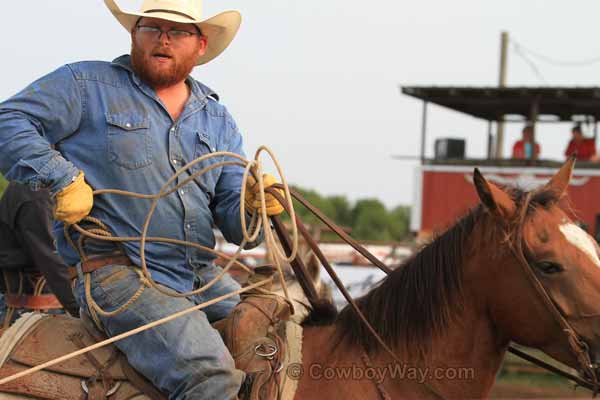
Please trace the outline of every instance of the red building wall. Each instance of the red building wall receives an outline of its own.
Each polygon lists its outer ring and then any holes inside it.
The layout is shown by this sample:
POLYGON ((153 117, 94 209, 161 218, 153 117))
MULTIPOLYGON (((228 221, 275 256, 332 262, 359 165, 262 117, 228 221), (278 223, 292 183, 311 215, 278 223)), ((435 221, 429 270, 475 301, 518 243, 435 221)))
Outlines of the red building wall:
MULTIPOLYGON (((472 182, 472 168, 460 170, 452 169, 445 171, 438 167, 434 170, 423 170, 421 174, 421 218, 420 231, 431 232, 445 229, 480 201, 472 182)), ((600 176, 596 176, 597 171, 593 170, 593 174, 575 171, 574 175, 568 190, 569 201, 574 212, 573 218, 583 222, 588 226, 588 232, 594 235, 596 214, 600 214, 600 176)), ((506 173, 498 169, 488 172, 482 171, 486 179, 496 184, 503 184, 516 185, 528 190, 534 187, 543 185, 550 179, 555 171, 549 169, 540 173, 531 173, 525 170, 521 173, 510 172, 506 173)))

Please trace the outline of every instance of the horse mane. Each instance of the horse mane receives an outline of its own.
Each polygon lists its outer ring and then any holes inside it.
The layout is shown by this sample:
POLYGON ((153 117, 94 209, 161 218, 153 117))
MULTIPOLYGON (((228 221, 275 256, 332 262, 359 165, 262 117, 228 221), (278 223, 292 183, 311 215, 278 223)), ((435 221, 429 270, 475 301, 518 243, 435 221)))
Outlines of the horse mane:
MULTIPOLYGON (((423 356, 429 349, 433 339, 444 333, 451 320, 459 319, 463 308, 463 267, 468 251, 490 243, 506 243, 514 238, 528 215, 539 206, 547 208, 559 201, 558 194, 550 190, 542 190, 530 194, 519 189, 507 189, 517 206, 516 216, 507 232, 481 204, 471 210, 451 227, 392 272, 378 286, 356 301, 358 306, 388 347, 396 351, 423 356)), ((344 341, 361 346, 370 354, 382 347, 349 305, 340 312, 336 321, 338 334, 337 345, 344 341)), ((498 246, 497 256, 508 250, 508 246, 498 246)))

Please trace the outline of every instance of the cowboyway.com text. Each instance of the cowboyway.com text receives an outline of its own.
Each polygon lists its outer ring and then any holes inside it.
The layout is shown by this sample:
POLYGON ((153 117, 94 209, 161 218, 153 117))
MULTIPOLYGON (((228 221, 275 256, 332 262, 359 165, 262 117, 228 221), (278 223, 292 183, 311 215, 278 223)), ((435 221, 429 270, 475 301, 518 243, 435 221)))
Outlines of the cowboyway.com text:
POLYGON ((315 380, 370 380, 380 383, 390 379, 412 380, 421 383, 427 380, 473 380, 475 372, 473 368, 463 367, 422 367, 412 366, 401 363, 393 363, 380 366, 351 365, 335 366, 329 366, 317 363, 311 364, 307 366, 297 363, 292 363, 287 367, 286 372, 291 379, 300 379, 305 376, 315 380))

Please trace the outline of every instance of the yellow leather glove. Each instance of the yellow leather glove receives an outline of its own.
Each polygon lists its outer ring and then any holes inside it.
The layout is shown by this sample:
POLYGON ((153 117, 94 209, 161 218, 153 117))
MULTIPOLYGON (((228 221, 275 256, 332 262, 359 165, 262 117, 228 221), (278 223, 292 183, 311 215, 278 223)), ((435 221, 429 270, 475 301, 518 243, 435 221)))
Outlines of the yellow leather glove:
POLYGON ((56 194, 56 206, 54 212, 54 218, 69 224, 77 223, 89 214, 93 206, 93 189, 84 181, 84 174, 81 170, 79 174, 73 182, 56 194))
MULTIPOLYGON (((259 184, 253 176, 249 174, 247 181, 244 201, 246 209, 250 212, 261 209, 261 205, 259 191, 260 189, 259 184)), ((265 199, 267 215, 270 216, 280 215, 284 210, 284 208, 274 196, 269 193, 265 192, 265 199)), ((264 187, 265 189, 277 183, 277 179, 273 176, 269 174, 264 174, 263 179, 264 187)), ((285 196, 283 189, 276 189, 283 196, 285 196)))

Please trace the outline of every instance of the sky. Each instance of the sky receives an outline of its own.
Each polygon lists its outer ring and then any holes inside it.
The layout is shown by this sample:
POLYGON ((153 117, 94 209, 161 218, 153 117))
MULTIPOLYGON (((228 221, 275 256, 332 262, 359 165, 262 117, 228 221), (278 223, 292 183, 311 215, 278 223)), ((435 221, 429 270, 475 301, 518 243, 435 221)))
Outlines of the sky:
MULTIPOLYGON (((290 183, 315 190, 324 195, 345 195, 351 200, 376 197, 389 207, 412 204, 417 161, 393 160, 394 155, 419 155, 420 149, 421 102, 400 94, 399 85, 446 85, 465 86, 498 85, 500 31, 508 31, 511 38, 508 57, 508 84, 526 86, 600 86, 600 63, 579 67, 559 67, 534 58, 535 69, 516 50, 515 43, 556 59, 567 61, 587 60, 600 56, 597 17, 600 13, 600 2, 593 0, 488 0, 422 1, 344 0, 204 0, 204 11, 207 17, 227 9, 238 9, 243 15, 242 27, 233 43, 220 58, 195 69, 192 75, 216 91, 236 120, 242 132, 248 157, 252 157, 259 146, 266 145, 274 151, 290 183)), ((111 60, 129 51, 131 38, 99 0, 21 0, 4 3, 1 10, 0 43, 1 64, 0 99, 8 98, 34 80, 64 64, 84 60, 111 60)), ((427 155, 432 155, 435 138, 448 137, 465 138, 468 157, 485 156, 487 123, 432 105, 429 110, 427 155)), ((542 148, 542 158, 560 159, 569 139, 570 124, 543 125, 535 132, 542 148)), ((512 143, 520 136, 521 124, 507 126, 504 155, 509 155, 512 143)), ((138 11, 142 0, 116 0, 123 9, 138 11)))

